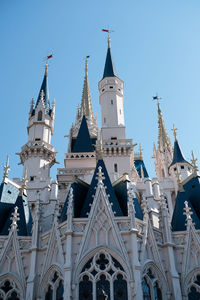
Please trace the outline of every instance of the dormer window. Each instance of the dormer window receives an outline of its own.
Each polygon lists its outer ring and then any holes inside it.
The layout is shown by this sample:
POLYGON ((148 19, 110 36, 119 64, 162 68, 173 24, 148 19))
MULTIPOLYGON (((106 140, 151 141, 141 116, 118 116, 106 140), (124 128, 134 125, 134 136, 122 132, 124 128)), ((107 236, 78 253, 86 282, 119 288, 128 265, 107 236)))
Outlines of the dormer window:
POLYGON ((42 111, 39 111, 38 114, 38 121, 42 121, 42 111))

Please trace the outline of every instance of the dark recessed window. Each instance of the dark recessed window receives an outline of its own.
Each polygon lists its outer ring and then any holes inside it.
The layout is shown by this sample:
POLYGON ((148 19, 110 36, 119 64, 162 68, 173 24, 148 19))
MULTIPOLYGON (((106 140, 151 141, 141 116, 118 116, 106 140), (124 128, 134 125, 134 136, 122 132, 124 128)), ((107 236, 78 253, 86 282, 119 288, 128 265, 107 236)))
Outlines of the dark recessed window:
POLYGON ((9 190, 6 192, 9 194, 11 194, 11 191, 9 190))
POLYGON ((174 168, 174 171, 178 170, 176 169, 178 168, 174 168))
POLYGON ((118 172, 118 167, 116 163, 114 165, 114 172, 118 172))
POLYGON ((104 90, 106 89, 102 89, 102 92, 106 91, 104 90))
POLYGON ((111 137, 111 140, 117 140, 117 137, 111 137))
POLYGON ((106 118, 104 116, 104 123, 106 123, 106 118))
POLYGON ((113 100, 111 100, 111 105, 113 105, 113 100))
POLYGON ((111 89, 113 89, 113 86, 108 87, 111 89))
POLYGON ((42 121, 42 111, 39 111, 38 114, 38 121, 42 121))
POLYGON ((181 169, 184 169, 184 166, 181 166, 181 169))
POLYGON ((34 181, 34 176, 30 176, 30 181, 34 181))
POLYGON ((39 138, 35 138, 35 141, 40 141, 42 139, 39 138))

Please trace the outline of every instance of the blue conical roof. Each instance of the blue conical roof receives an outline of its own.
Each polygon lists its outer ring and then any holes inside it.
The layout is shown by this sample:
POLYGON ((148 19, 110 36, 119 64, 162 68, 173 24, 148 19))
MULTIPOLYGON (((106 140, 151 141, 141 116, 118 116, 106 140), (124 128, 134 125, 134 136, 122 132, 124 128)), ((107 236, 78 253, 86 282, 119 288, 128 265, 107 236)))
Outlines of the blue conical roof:
POLYGON ((49 115, 50 109, 49 93, 48 84, 48 65, 46 65, 45 68, 45 72, 41 87, 39 93, 36 104, 36 108, 37 106, 40 101, 41 95, 42 90, 44 94, 44 99, 43 99, 45 106, 47 115, 48 113, 49 115))
POLYGON ((181 149, 177 140, 175 140, 174 143, 174 148, 173 159, 171 164, 170 167, 177 163, 184 163, 184 162, 188 163, 184 157, 183 153, 182 153, 181 149))
POLYGON ((105 65, 104 69, 103 78, 108 77, 117 77, 117 74, 114 64, 112 57, 111 51, 110 47, 108 47, 106 59, 105 65))
POLYGON ((92 140, 90 136, 87 124, 86 118, 83 114, 83 116, 81 124, 76 141, 75 140, 73 148, 71 152, 94 152, 94 149, 92 145, 92 140))

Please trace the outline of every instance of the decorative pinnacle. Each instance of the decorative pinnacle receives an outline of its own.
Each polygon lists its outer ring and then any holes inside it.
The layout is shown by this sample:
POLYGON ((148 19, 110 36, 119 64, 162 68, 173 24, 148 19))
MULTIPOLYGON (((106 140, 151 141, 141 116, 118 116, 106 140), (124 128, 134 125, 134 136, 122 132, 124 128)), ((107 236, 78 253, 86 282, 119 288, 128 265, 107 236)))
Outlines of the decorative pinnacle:
POLYGON ((102 186, 103 184, 103 179, 105 179, 104 174, 102 171, 102 167, 100 166, 99 165, 96 179, 98 180, 98 186, 102 186))
POLYGON ((27 173, 27 169, 25 169, 24 175, 22 179, 23 184, 22 185, 20 189, 21 193, 22 195, 25 189, 26 189, 28 180, 27 173))
POLYGON ((89 75, 88 74, 88 60, 89 56, 86 56, 85 63, 85 76, 89 75))
POLYGON ((176 129, 173 123, 173 128, 171 129, 173 132, 174 138, 176 142, 177 139, 177 132, 176 134, 177 128, 176 129))
POLYGON ((184 207, 185 212, 184 215, 186 215, 186 225, 192 224, 192 217, 191 217, 193 213, 191 210, 191 209, 188 205, 188 201, 186 201, 184 202, 185 206, 185 209, 184 207))
POLYGON ((177 181, 178 186, 180 187, 182 184, 180 177, 181 175, 178 171, 177 169, 176 173, 177 181))
POLYGON ((142 150, 143 152, 143 150, 141 146, 141 142, 139 148, 139 154, 142 159, 143 154, 142 150))
POLYGON ((17 206, 14 208, 14 212, 12 213, 12 217, 9 219, 12 221, 11 228, 13 230, 17 229, 17 221, 19 221, 20 220, 18 211, 18 207, 17 206))
POLYGON ((8 173, 10 169, 9 162, 9 155, 7 155, 7 158, 6 165, 4 165, 4 171, 3 180, 4 182, 7 177, 8 179, 8 173))
POLYGON ((71 214, 72 213, 72 209, 73 205, 72 206, 73 200, 73 188, 72 187, 70 188, 69 199, 67 211, 67 214, 71 214))
POLYGON ((197 160, 198 159, 194 157, 194 153, 192 150, 191 154, 192 152, 192 160, 191 160, 193 167, 195 171, 198 171, 197 160))
POLYGON ((41 90, 40 97, 41 101, 44 101, 44 92, 45 91, 41 90))

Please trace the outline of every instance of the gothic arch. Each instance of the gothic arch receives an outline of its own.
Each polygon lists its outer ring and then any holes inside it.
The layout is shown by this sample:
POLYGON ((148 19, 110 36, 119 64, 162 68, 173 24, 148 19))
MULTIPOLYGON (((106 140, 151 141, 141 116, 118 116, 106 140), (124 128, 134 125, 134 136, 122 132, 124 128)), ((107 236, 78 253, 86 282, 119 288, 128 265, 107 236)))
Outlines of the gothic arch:
POLYGON ((144 283, 145 282, 149 288, 149 292, 152 296, 152 299, 154 299, 152 294, 154 293, 153 288, 154 290, 154 286, 157 290, 157 292, 160 291, 161 293, 161 298, 162 300, 167 299, 168 285, 166 278, 162 271, 160 269, 153 261, 149 260, 150 261, 147 261, 143 267, 142 274, 142 283, 144 283))
POLYGON ((191 291, 191 289, 195 290, 200 293, 200 265, 199 265, 188 273, 185 278, 182 285, 183 289, 183 295, 187 297, 188 297, 188 295, 191 291))
POLYGON ((53 264, 47 271, 41 281, 40 287, 41 295, 42 299, 46 299, 45 296, 48 291, 49 286, 51 286, 55 284, 55 288, 56 290, 59 286, 59 284, 61 281, 64 286, 64 281, 63 272, 64 274, 62 267, 58 264, 53 264))
POLYGON ((117 288, 115 283, 119 280, 121 285, 124 285, 124 289, 126 294, 126 299, 130 299, 130 287, 129 283, 133 280, 132 277, 132 273, 127 263, 117 251, 111 248, 104 246, 95 247, 92 251, 87 252, 81 260, 77 263, 75 271, 73 275, 73 286, 75 290, 75 298, 79 300, 80 287, 81 281, 87 280, 84 285, 92 286, 93 292, 97 293, 98 287, 98 281, 104 280, 104 285, 107 285, 110 290, 109 293, 116 294, 117 288), (100 256, 104 256, 102 259, 108 260, 105 264, 108 267, 101 269, 99 266, 99 272, 97 266, 97 260, 102 258, 100 256), (91 279, 93 274, 93 284, 89 283, 91 279), (110 278, 109 272, 113 272, 112 273, 110 278), (93 287, 95 283, 95 288, 93 287), (115 264, 117 267, 116 269, 115 264))
POLYGON ((0 276, 0 298, 2 295, 3 299, 6 297, 6 299, 14 293, 19 299, 24 299, 25 297, 25 290, 23 286, 22 287, 20 279, 17 275, 17 274, 10 273, 6 273, 6 274, 0 276))

